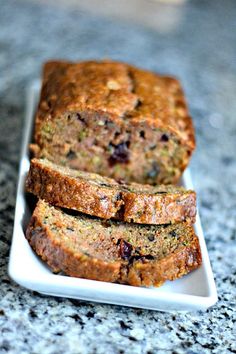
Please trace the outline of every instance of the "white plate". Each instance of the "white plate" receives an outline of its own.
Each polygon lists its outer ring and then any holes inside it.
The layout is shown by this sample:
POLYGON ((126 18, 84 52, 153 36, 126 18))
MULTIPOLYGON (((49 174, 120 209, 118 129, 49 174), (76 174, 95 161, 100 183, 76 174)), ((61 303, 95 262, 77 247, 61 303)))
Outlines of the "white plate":
MULTIPOLYGON (((50 295, 66 297, 98 302, 165 311, 171 311, 176 310, 181 311, 204 310, 216 303, 217 299, 217 293, 206 246, 200 222, 199 215, 194 228, 199 238, 203 260, 202 266, 198 269, 180 279, 173 281, 167 281, 161 288, 139 288, 131 286, 96 281, 53 274, 50 270, 35 254, 30 247, 24 236, 24 232, 31 215, 30 207, 25 195, 24 188, 25 179, 29 166, 28 145, 31 139, 31 135, 35 108, 38 100, 40 86, 39 82, 35 82, 29 89, 27 97, 27 109, 23 143, 21 155, 18 187, 16 200, 15 219, 8 272, 11 278, 16 282, 26 288, 50 295)), ((184 174, 182 184, 189 189, 193 188, 189 169, 184 174)))

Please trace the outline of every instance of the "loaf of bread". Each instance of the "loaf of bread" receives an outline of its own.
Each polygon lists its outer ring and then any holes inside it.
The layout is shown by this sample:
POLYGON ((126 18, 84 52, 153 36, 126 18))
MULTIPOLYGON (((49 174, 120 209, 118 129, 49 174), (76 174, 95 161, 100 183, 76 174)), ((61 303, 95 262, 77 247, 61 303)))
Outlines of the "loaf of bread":
POLYGON ((163 76, 122 63, 110 61, 91 61, 76 63, 57 61, 52 61, 45 64, 43 75, 42 91, 36 117, 34 143, 31 147, 35 157, 44 157, 61 165, 103 175, 117 180, 122 179, 128 182, 155 184, 160 183, 168 184, 177 182, 188 163, 195 146, 194 131, 181 86, 175 78, 163 76))
POLYGON ((157 226, 130 224, 117 221, 104 220, 79 214, 75 216, 52 206, 43 201, 39 200, 26 233, 26 237, 34 250, 49 266, 55 272, 62 272, 71 276, 92 279, 102 281, 116 282, 138 286, 159 286, 167 280, 173 280, 182 276, 199 267, 201 263, 201 254, 198 239, 189 223, 178 223, 170 225, 157 226))
POLYGON ((186 190, 182 187, 167 185, 152 186, 133 183, 128 184, 95 174, 68 168, 56 164, 45 159, 32 159, 26 182, 26 190, 45 200, 53 205, 70 209, 74 209, 87 214, 107 219, 113 218, 129 222, 148 224, 165 224, 186 221, 193 223, 195 222, 196 208, 196 193, 190 190, 186 190))

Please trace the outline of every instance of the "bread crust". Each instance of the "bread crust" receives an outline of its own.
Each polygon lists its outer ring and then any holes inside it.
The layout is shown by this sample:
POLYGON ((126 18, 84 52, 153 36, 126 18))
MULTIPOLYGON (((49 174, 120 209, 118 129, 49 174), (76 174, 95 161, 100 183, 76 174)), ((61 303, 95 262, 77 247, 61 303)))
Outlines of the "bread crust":
POLYGON ((186 102, 179 81, 173 77, 159 75, 149 71, 140 69, 124 63, 112 61, 89 61, 76 63, 61 61, 50 61, 45 64, 43 72, 43 82, 39 106, 36 123, 41 120, 54 119, 67 111, 73 112, 82 110, 103 111, 111 115, 112 119, 122 121, 125 114, 129 114, 129 118, 137 122, 143 119, 157 128, 167 126, 177 134, 189 146, 194 147, 195 143, 192 122, 188 114, 186 102), (174 113, 169 111, 176 109, 174 113), (141 104, 137 101, 141 99, 141 104), (156 115, 158 112, 158 120, 156 115))
POLYGON ((35 143, 32 147, 36 157, 46 157, 53 161, 86 171, 100 173, 116 179, 122 178, 128 181, 153 184, 158 183, 174 183, 178 180, 188 163, 195 146, 194 129, 187 107, 183 92, 178 80, 172 77, 158 75, 149 71, 139 69, 124 63, 109 61, 92 61, 76 63, 57 61, 52 61, 45 64, 43 74, 43 82, 40 100, 36 116, 35 133, 35 143))
POLYGON ((181 277, 196 269, 201 265, 202 261, 200 248, 198 239, 196 236, 189 246, 183 249, 179 249, 172 254, 161 260, 157 262, 152 262, 144 264, 137 262, 134 266, 130 268, 128 274, 120 281, 130 284, 134 286, 154 286, 158 287, 168 280, 172 281, 181 277))
POLYGON ((45 200, 53 205, 76 210, 91 215, 107 219, 114 218, 122 221, 139 223, 144 224, 165 224, 186 221, 190 223, 194 223, 196 214, 196 192, 179 187, 171 186, 162 186, 154 187, 146 185, 141 185, 133 183, 129 184, 125 184, 119 183, 112 179, 107 178, 94 174, 73 170, 56 165, 46 160, 32 159, 26 182, 26 190, 45 200))
POLYGON ((35 251, 49 266, 55 272, 62 272, 70 276, 85 278, 101 281, 115 282, 137 286, 159 286, 167 280, 173 280, 179 278, 200 266, 202 261, 200 248, 198 239, 190 225, 186 224, 186 232, 192 234, 185 246, 182 245, 178 247, 171 253, 165 256, 160 259, 140 257, 131 261, 131 257, 129 260, 120 258, 112 260, 104 260, 102 252, 99 257, 93 257, 83 252, 73 252, 67 246, 66 241, 56 239, 51 228, 43 222, 41 209, 48 208, 47 204, 43 201, 39 201, 30 222, 26 232, 26 237, 32 247, 35 251))

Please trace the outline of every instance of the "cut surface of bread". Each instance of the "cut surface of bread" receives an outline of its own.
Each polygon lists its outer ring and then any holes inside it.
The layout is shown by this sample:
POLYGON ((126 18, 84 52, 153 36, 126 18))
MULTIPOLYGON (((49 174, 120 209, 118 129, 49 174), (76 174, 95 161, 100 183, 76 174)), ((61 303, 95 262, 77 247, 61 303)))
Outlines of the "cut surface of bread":
POLYGON ((44 159, 32 159, 29 172, 26 182, 26 189, 40 198, 45 200, 51 204, 65 208, 77 210, 84 213, 107 219, 114 218, 122 221, 146 224, 165 224, 186 221, 193 223, 195 222, 196 208, 196 193, 190 190, 186 190, 182 187, 167 185, 152 186, 133 183, 127 184, 121 181, 119 183, 112 179, 95 174, 68 168, 56 164, 44 159))
POLYGON ((91 61, 75 63, 59 61, 52 61, 45 64, 43 74, 43 81, 41 95, 36 120, 34 143, 31 147, 35 157, 45 157, 56 163, 78 169, 103 175, 128 182, 155 184, 160 183, 169 184, 177 182, 188 163, 195 146, 194 130, 181 86, 178 80, 172 77, 162 76, 152 72, 136 68, 128 64, 111 61, 91 61))
POLYGON ((195 269, 201 265, 201 253, 198 239, 189 223, 179 223, 172 225, 149 225, 129 224, 117 221, 109 221, 83 215, 79 213, 74 216, 39 199, 26 232, 26 237, 33 249, 49 266, 55 272, 62 272, 71 276, 91 279, 101 281, 115 282, 137 286, 159 286, 167 280, 177 279, 195 269))

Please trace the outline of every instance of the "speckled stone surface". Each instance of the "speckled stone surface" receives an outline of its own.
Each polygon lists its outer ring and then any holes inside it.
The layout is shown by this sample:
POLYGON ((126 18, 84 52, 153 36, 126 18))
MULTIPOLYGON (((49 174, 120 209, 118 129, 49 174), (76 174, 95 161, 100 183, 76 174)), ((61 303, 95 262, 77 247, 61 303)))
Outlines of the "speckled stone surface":
POLYGON ((161 31, 146 28, 133 24, 117 22, 80 12, 73 8, 23 1, 1 0, 0 5, 0 194, 0 353, 58 353, 185 353, 191 354, 206 353, 236 353, 235 313, 236 281, 236 233, 236 77, 236 1, 188 1, 177 17, 178 21, 169 30, 161 31), (25 104, 24 93, 29 82, 39 76, 41 64, 47 58, 60 58, 75 59, 110 57, 127 61, 156 71, 174 74, 182 80, 188 99, 196 128, 198 146, 191 165, 200 206, 200 211, 211 261, 219 295, 219 302, 208 311, 185 314, 173 313, 172 314, 88 303, 79 301, 49 297, 25 290, 12 282, 7 275, 7 266, 13 225, 18 163, 25 104))

